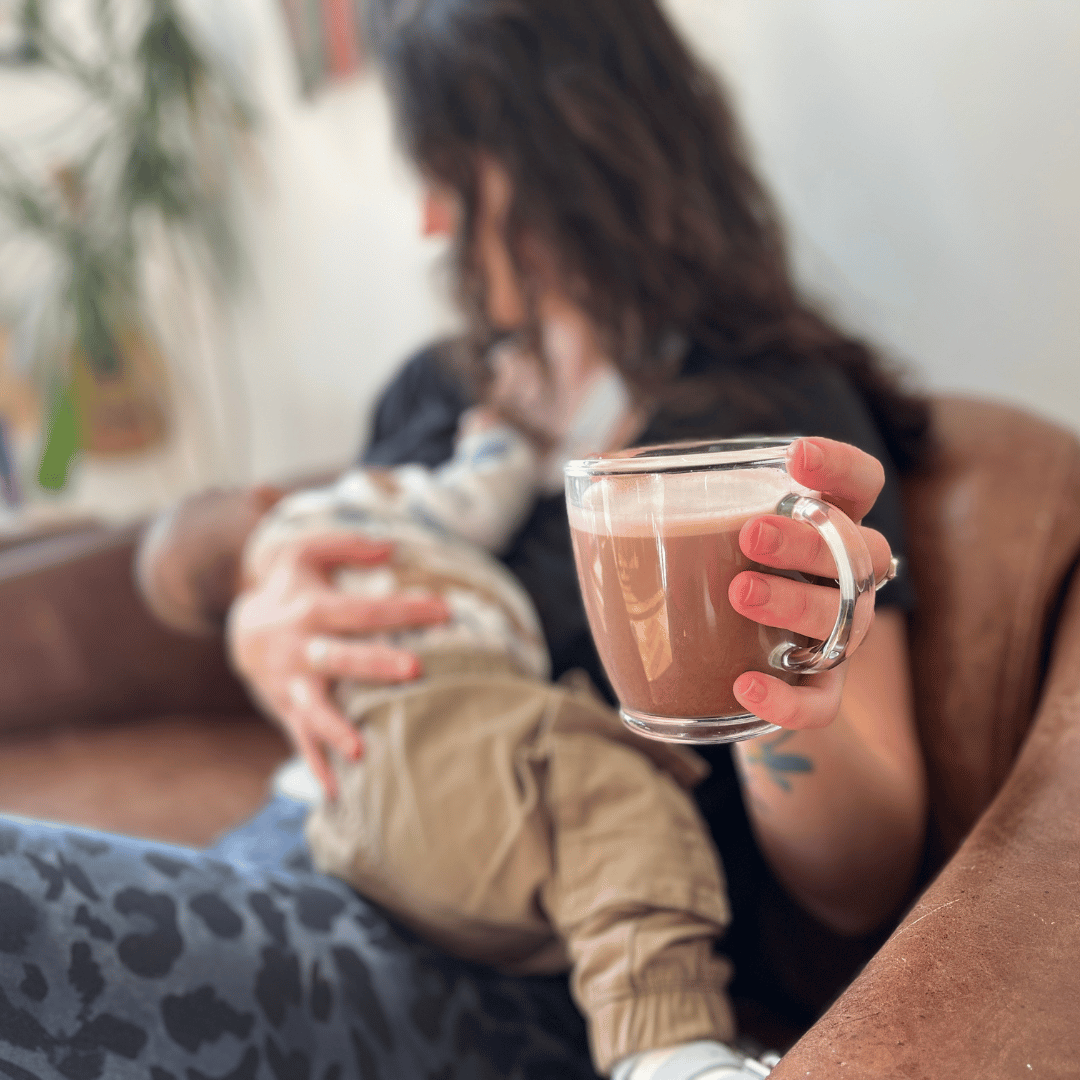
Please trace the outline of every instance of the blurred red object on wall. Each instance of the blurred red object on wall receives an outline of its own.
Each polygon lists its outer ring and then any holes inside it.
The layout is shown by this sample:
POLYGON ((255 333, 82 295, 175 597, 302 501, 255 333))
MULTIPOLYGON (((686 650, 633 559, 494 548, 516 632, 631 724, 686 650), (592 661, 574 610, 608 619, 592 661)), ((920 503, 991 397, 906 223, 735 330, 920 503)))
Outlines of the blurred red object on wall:
POLYGON ((365 0, 280 0, 298 68, 303 93, 309 96, 333 83, 353 77, 363 69, 366 54, 363 29, 365 0))

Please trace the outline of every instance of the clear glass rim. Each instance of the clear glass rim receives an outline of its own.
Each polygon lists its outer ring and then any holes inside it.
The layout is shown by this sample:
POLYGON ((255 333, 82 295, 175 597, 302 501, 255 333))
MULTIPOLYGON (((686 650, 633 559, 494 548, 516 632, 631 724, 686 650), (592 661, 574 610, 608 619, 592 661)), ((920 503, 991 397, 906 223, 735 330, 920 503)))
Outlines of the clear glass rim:
POLYGON ((571 461, 564 466, 565 477, 707 471, 741 466, 768 467, 786 464, 786 450, 800 435, 771 436, 750 436, 718 440, 678 442, 631 448, 571 461))

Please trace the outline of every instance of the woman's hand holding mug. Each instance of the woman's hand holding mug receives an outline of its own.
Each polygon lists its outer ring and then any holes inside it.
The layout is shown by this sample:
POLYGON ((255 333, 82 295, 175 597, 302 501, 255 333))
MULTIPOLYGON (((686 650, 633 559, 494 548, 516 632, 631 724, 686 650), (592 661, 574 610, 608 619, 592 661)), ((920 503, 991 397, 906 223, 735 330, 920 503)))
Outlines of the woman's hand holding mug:
MULTIPOLYGON (((874 578, 879 587, 896 574, 888 541, 880 533, 859 524, 878 497, 884 483, 884 470, 878 460, 853 446, 824 438, 804 438, 793 443, 787 453, 788 471, 792 478, 844 512, 858 527, 873 563, 874 578)), ((748 570, 737 575, 730 584, 729 599, 736 612, 765 626, 780 627, 813 639, 826 639, 837 615, 837 589, 748 570)), ((744 707, 763 719, 788 729, 826 727, 838 715, 847 665, 842 664, 799 685, 789 685, 778 678, 761 672, 745 673, 735 681, 734 694, 744 707)), ((778 515, 760 515, 747 522, 740 532, 740 546, 745 555, 760 565, 825 578, 836 578, 835 561, 819 533, 809 526, 778 515)), ((857 648, 870 624, 855 627, 847 649, 848 656, 857 648)))
POLYGON ((263 707, 280 722, 331 800, 337 796, 334 775, 326 756, 329 747, 355 761, 363 754, 363 739, 336 706, 331 695, 331 683, 341 677, 376 683, 406 682, 421 675, 421 663, 415 655, 369 638, 380 633, 444 622, 450 613, 438 597, 392 595, 376 599, 352 595, 334 587, 333 571, 346 566, 370 567, 390 560, 393 546, 350 534, 304 538, 282 548, 256 584, 240 593, 230 611, 227 626, 228 647, 234 665, 263 707))

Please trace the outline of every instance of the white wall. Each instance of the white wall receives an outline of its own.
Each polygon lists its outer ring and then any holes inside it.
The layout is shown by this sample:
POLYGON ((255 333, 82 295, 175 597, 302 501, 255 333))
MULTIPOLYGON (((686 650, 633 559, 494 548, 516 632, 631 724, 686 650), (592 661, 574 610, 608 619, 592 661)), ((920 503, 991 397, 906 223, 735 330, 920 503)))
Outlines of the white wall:
MULTIPOLYGON (((930 386, 1001 395, 1080 427, 1080 2, 1055 0, 666 0, 696 48, 722 66, 766 175, 787 213, 801 275, 843 320, 916 367, 930 386)), ((308 104, 298 99, 276 4, 268 0, 201 0, 210 26, 256 78, 264 119, 258 141, 261 166, 250 208, 254 286, 234 325, 231 369, 220 377, 233 435, 248 448, 234 472, 263 477, 341 463, 355 451, 373 394, 409 350, 452 324, 453 315, 432 278, 440 247, 417 237, 416 191, 393 149, 386 107, 378 83, 369 77, 308 104)), ((155 503, 197 483, 196 471, 173 472, 148 484, 133 467, 98 484, 90 501, 106 509, 155 503)))
POLYGON ((669 0, 692 42, 726 72, 766 174, 787 213, 803 279, 846 321, 918 368, 930 386, 1001 395, 1080 428, 1080 3, 1063 0, 669 0))
MULTIPOLYGON (((666 0, 694 47, 719 65, 735 98, 764 172, 786 213, 801 277, 835 314, 911 367, 930 386, 999 395, 1080 427, 1080 3, 1059 0, 666 0)), ((259 42, 273 115, 264 152, 272 176, 257 248, 266 307, 250 324, 259 346, 245 356, 249 381, 262 380, 253 392, 255 463, 259 473, 336 460, 353 448, 368 396, 405 352, 451 318, 431 282, 431 245, 418 239, 408 170, 395 161, 379 86, 371 80, 299 106, 279 55, 279 29, 267 24, 259 42)))
POLYGON ((419 192, 413 173, 396 152, 387 103, 378 80, 372 75, 327 93, 311 104, 299 99, 275 4, 246 0, 255 33, 253 43, 264 121, 259 144, 266 177, 251 206, 255 292, 241 319, 239 336, 245 382, 249 392, 253 471, 261 477, 340 464, 353 458, 361 442, 372 398, 408 352, 455 326, 456 320, 439 284, 443 244, 419 236, 419 192))

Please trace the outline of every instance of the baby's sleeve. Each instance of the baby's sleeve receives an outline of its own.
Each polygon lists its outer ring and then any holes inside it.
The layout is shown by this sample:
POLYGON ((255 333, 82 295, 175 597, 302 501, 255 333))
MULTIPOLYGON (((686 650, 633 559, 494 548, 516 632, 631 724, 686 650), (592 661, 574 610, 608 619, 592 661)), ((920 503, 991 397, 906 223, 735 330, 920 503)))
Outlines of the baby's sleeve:
POLYGON ((403 465, 391 471, 401 491, 401 499, 410 513, 428 523, 496 554, 504 550, 527 519, 536 497, 538 486, 539 458, 531 443, 517 430, 505 424, 496 424, 484 430, 472 432, 460 439, 451 460, 433 469, 418 465, 403 465))
POLYGON ((282 499, 264 515, 245 543, 242 556, 243 576, 248 582, 260 579, 271 559, 285 544, 309 536, 345 531, 336 512, 342 502, 338 490, 338 485, 293 492, 282 499))

